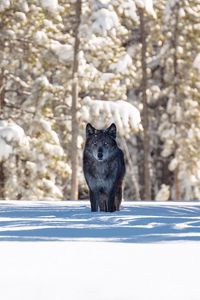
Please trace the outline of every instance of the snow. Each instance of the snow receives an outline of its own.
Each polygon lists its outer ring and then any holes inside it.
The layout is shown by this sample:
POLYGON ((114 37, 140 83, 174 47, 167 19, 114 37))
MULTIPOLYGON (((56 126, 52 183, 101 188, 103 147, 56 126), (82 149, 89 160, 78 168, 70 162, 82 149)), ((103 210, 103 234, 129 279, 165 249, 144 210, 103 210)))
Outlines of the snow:
POLYGON ((200 293, 198 271, 200 267, 199 253, 200 249, 200 202, 179 203, 167 202, 124 202, 121 211, 116 213, 90 213, 89 201, 0 201, 0 263, 1 267, 0 278, 1 298, 5 300, 47 299, 52 300, 58 299, 89 300, 161 300, 200 300, 200 293))
POLYGON ((40 0, 41 4, 41 6, 45 9, 46 9, 52 13, 57 11, 59 6, 58 4, 58 0, 40 0))
POLYGON ((172 11, 178 1, 179 0, 169 0, 166 2, 165 13, 165 21, 168 21, 171 16, 172 11))
POLYGON ((19 1, 19 4, 20 10, 26 13, 29 12, 29 6, 26 0, 21 0, 23 1, 19 1))
POLYGON ((22 143, 24 138, 25 138, 25 134, 23 129, 15 123, 14 122, 10 122, 10 123, 5 121, 1 121, 0 124, 0 137, 4 139, 8 142, 14 141, 19 143, 20 144, 22 143))
POLYGON ((43 146, 44 153, 49 154, 49 153, 54 156, 57 157, 63 156, 64 154, 63 148, 59 145, 57 145, 51 144, 46 142, 45 144, 44 142, 44 148, 43 146))
MULTIPOLYGON (((108 5, 111 2, 111 0, 98 0, 98 2, 100 2, 102 5, 108 5)), ((95 5, 96 3, 94 3, 95 5)), ((95 1, 94 1, 95 2, 95 1)))
POLYGON ((184 8, 181 7, 179 10, 179 16, 180 18, 184 18, 186 14, 184 8))
POLYGON ((139 19, 137 14, 137 10, 135 2, 131 0, 126 0, 128 1, 122 1, 122 3, 120 3, 120 11, 121 9, 124 13, 126 17, 130 17, 133 21, 138 22, 138 18, 139 19))
POLYGON ((41 31, 37 31, 35 34, 34 38, 35 42, 39 45, 46 45, 48 42, 48 38, 47 34, 43 31, 39 30, 41 31))
MULTIPOLYGON (((52 142, 59 145, 60 143, 58 135, 51 127, 51 123, 49 121, 42 119, 36 119, 33 121, 32 128, 33 126, 32 132, 42 131, 46 132, 49 136, 52 142)), ((48 147, 47 145, 46 147, 48 147)))
POLYGON ((52 195, 56 197, 61 199, 63 195, 62 194, 61 190, 57 187, 55 183, 48 179, 44 178, 43 177, 42 182, 44 186, 44 190, 45 189, 51 192, 52 195))
POLYGON ((148 14, 152 15, 155 19, 156 18, 156 14, 154 9, 153 6, 153 0, 135 0, 136 5, 141 8, 144 8, 148 14))
POLYGON ((5 142, 4 139, 0 138, 0 161, 8 159, 9 155, 11 154, 13 150, 12 147, 5 142))
POLYGON ((197 69, 200 74, 200 52, 195 58, 193 63, 193 67, 197 69))
POLYGON ((2 12, 10 7, 10 0, 1 0, 0 7, 0 12, 2 12))
POLYGON ((1 245, 0 252, 1 274, 1 294, 4 300, 28 300, 36 299, 41 300, 45 299, 52 300, 58 299, 62 300, 66 299, 75 300, 147 300, 199 300, 199 282, 196 270, 198 270, 200 265, 198 259, 200 247, 188 244, 179 246, 175 245, 151 245, 141 246, 120 244, 116 245, 103 243, 96 246, 95 243, 72 243, 68 244, 62 243, 44 243, 40 244, 36 243, 31 243, 11 244, 7 243, 1 245))
POLYGON ((115 63, 111 64, 110 68, 112 69, 110 70, 114 70, 117 73, 121 73, 123 74, 127 72, 129 67, 132 65, 132 59, 129 54, 125 53, 127 54, 122 55, 119 59, 117 63, 115 63))
POLYGON ((92 29, 94 33, 103 34, 101 35, 106 35, 107 31, 111 30, 113 27, 117 27, 119 24, 119 20, 117 14, 116 15, 115 11, 110 11, 107 9, 103 8, 95 12, 94 13, 94 22, 92 26, 92 29))
POLYGON ((124 136, 129 134, 133 131, 138 131, 142 130, 141 119, 139 110, 134 106, 126 101, 122 100, 114 101, 92 100, 89 96, 83 99, 83 107, 80 112, 82 120, 88 122, 95 123, 95 126, 104 128, 108 118, 110 123, 115 122, 120 133, 120 135, 124 136), (98 117, 101 116, 101 118, 98 117))
POLYGON ((168 169, 173 172, 177 167, 179 162, 178 161, 176 157, 174 158, 173 158, 169 164, 168 169))
POLYGON ((25 148, 28 147, 28 141, 25 134, 24 130, 20 126, 13 122, 9 121, 1 120, 0 123, 0 161, 8 159, 9 155, 13 153, 14 147, 11 146, 18 145, 19 145, 25 148))
POLYGON ((25 13, 21 12, 20 13, 19 11, 15 13, 15 15, 20 21, 24 22, 28 21, 27 20, 25 13))
POLYGON ((73 46, 69 44, 61 44, 60 42, 56 41, 52 41, 50 48, 58 58, 59 62, 62 63, 68 63, 73 61, 73 46))
POLYGON ((168 185, 162 184, 160 189, 157 194, 155 199, 157 200, 155 201, 168 201, 170 196, 170 187, 168 185))
POLYGON ((45 241, 49 240, 54 241, 92 241, 138 243, 153 243, 158 242, 185 241, 189 240, 193 241, 200 240, 200 202, 192 202, 180 203, 168 201, 164 202, 123 202, 123 206, 121 211, 113 214, 105 213, 90 213, 90 205, 88 201, 55 201, 40 201, 36 202, 20 201, 0 201, 0 241, 45 241), (177 231, 177 224, 190 226, 190 230, 177 231), (149 225, 154 224, 153 230, 149 230, 149 225))

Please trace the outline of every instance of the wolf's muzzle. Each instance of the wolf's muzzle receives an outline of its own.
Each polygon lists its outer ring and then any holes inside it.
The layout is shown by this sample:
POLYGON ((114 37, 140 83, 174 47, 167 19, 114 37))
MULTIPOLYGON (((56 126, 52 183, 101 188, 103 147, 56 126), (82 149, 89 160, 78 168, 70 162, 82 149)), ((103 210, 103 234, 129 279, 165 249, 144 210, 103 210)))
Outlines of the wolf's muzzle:
POLYGON ((103 153, 98 153, 98 159, 101 160, 103 159, 103 153))
POLYGON ((98 151, 97 155, 99 160, 102 160, 103 158, 103 150, 100 148, 98 151))

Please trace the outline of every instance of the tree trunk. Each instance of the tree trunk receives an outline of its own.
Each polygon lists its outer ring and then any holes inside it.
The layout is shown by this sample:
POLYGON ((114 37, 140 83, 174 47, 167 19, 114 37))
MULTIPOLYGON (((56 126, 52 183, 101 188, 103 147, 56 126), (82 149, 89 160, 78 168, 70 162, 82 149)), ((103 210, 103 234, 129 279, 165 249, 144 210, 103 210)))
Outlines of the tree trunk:
MULTIPOLYGON (((4 111, 5 97, 5 93, 4 76, 4 71, 2 68, 0 75, 0 119, 3 119, 4 117, 4 111)), ((5 177, 4 166, 4 162, 2 161, 0 161, 0 199, 5 199, 5 177)))
POLYGON ((0 162, 0 199, 3 200, 5 199, 5 183, 4 168, 4 163, 2 162, 0 162))
POLYGON ((78 122, 77 118, 78 100, 78 60, 79 46, 80 42, 78 34, 79 32, 79 28, 81 20, 81 12, 82 4, 81 0, 77 0, 76 5, 76 23, 75 34, 74 55, 73 63, 72 80, 72 96, 71 117, 71 133, 72 137, 71 142, 71 167, 72 171, 71 180, 71 199, 76 200, 78 199, 78 150, 77 146, 78 132, 78 122))
POLYGON ((0 119, 3 119, 4 117, 4 113, 5 97, 5 90, 4 75, 4 71, 5 70, 1 69, 0 78, 0 119))
MULTIPOLYGON (((173 39, 174 54, 173 57, 173 68, 174 76, 173 87, 176 104, 180 103, 178 93, 178 72, 177 53, 177 42, 179 33, 178 32, 179 13, 179 4, 178 1, 175 5, 174 9, 175 11, 175 21, 173 39)), ((179 166, 177 166, 174 172, 174 179, 175 195, 176 199, 174 200, 180 201, 181 199, 180 189, 179 176, 179 166)), ((181 124, 176 124, 176 133, 177 131, 177 127, 181 124)), ((177 150, 178 146, 176 143, 176 147, 175 151, 177 150)))
POLYGON ((143 9, 139 9, 140 19, 140 28, 142 47, 141 51, 142 69, 142 84, 141 82, 142 90, 142 98, 143 106, 142 117, 142 121, 144 132, 143 146, 144 150, 144 200, 151 200, 151 190, 150 171, 150 163, 149 158, 150 148, 149 127, 149 114, 147 100, 147 96, 146 92, 147 88, 147 71, 146 54, 147 50, 146 35, 145 28, 144 11, 143 9))
POLYGON ((125 152, 126 157, 129 170, 130 176, 132 178, 130 178, 133 184, 132 189, 133 187, 133 192, 135 192, 136 201, 137 200, 141 200, 140 193, 139 185, 135 175, 134 172, 133 167, 133 163, 130 152, 129 151, 127 144, 124 138, 121 139, 123 146, 123 148, 125 152))

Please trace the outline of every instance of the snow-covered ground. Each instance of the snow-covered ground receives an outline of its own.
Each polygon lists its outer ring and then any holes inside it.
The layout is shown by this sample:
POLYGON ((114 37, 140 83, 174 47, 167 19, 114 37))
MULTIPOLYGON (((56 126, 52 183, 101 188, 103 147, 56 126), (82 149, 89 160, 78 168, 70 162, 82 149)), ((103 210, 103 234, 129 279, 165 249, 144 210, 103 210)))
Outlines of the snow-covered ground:
POLYGON ((200 202, 177 203, 167 202, 163 203, 147 202, 124 202, 121 211, 116 213, 91 213, 89 202, 80 202, 64 201, 52 202, 0 201, 0 299, 7 300, 109 300, 200 300, 199 272, 200 268, 200 202))

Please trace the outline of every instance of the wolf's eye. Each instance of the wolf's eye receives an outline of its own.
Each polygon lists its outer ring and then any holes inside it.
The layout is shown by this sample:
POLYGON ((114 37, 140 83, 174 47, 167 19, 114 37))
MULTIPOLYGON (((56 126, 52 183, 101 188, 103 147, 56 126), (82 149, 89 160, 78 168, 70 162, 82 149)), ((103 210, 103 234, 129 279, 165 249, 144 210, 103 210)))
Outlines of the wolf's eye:
POLYGON ((107 146, 109 144, 106 142, 104 142, 104 146, 107 146))

